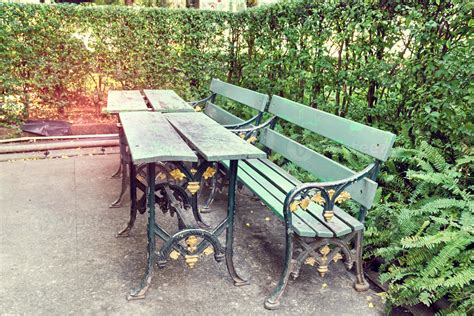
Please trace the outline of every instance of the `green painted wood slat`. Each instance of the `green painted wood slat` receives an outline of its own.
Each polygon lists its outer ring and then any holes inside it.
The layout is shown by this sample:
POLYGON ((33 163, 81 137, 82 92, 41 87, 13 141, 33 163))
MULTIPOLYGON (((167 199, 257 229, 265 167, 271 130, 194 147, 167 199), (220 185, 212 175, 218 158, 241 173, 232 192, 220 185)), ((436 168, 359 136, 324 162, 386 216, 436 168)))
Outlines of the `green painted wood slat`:
MULTIPOLYGON (((283 169, 267 159, 262 160, 258 159, 253 159, 245 161, 269 176, 287 193, 291 190, 297 185, 301 184, 301 182, 289 174, 283 169)), ((354 230, 358 230, 363 229, 363 224, 353 217, 338 207, 336 205, 334 209, 335 216, 348 225, 354 230)), ((322 212, 322 207, 318 205, 318 213, 322 212)), ((326 224, 325 220, 323 223, 326 224)))
POLYGON ((208 101, 204 110, 204 113, 213 119, 217 122, 223 125, 236 124, 244 122, 244 120, 221 108, 215 104, 212 103, 208 101))
MULTIPOLYGON (((310 149, 279 133, 269 129, 263 129, 259 139, 260 143, 273 150, 279 153, 302 168, 311 173, 323 181, 330 181, 341 180, 350 177, 356 173, 348 168, 310 149)), ((365 178, 355 183, 346 189, 354 200, 367 208, 372 207, 378 184, 367 178, 365 178)))
POLYGON ((168 120, 189 143, 208 161, 215 161, 241 159, 262 158, 266 158, 266 154, 256 147, 248 143, 209 117, 202 113, 193 112, 195 113, 185 112, 187 113, 172 113, 164 114, 168 120))
MULTIPOLYGON (((245 163, 239 167, 251 176, 258 182, 262 184, 265 189, 274 192, 280 188, 281 192, 277 197, 283 205, 285 198, 289 191, 293 189, 297 185, 301 183, 297 180, 292 183, 282 176, 279 171, 284 171, 277 167, 280 170, 276 170, 259 160, 254 159, 252 160, 247 160, 246 163, 251 169, 246 168, 245 163)), ((326 222, 322 215, 322 208, 319 204, 311 203, 306 211, 301 210, 297 212, 307 214, 311 214, 314 219, 318 220, 313 222, 314 225, 318 224, 319 226, 312 226, 318 234, 325 230, 330 230, 337 236, 342 236, 354 230, 361 228, 361 224, 355 220, 353 221, 347 220, 345 215, 350 216, 340 209, 340 213, 345 220, 341 220, 340 216, 335 216, 331 222, 326 222), (322 225, 324 228, 319 227, 322 225)))
MULTIPOLYGON (((268 160, 251 159, 245 161, 239 165, 238 176, 241 181, 253 192, 281 219, 283 219, 283 204, 287 193, 301 182, 295 179, 297 183, 292 183, 280 175, 279 171, 273 169, 263 161, 268 162, 268 160), (258 172, 255 169, 262 168, 258 172)), ((325 237, 342 236, 356 230, 364 229, 361 223, 338 207, 335 207, 335 216, 331 222, 326 222, 322 215, 322 207, 316 203, 311 203, 307 210, 298 209, 294 214, 295 218, 294 224, 296 232, 301 236, 308 237, 312 237, 310 232, 300 227, 296 229, 299 224, 304 223, 314 231, 316 237, 325 237)), ((224 166, 228 166, 228 162, 223 162, 224 166)))
POLYGON ((277 96, 273 96, 267 111, 289 122, 293 123, 337 142, 366 154, 382 161, 386 161, 395 140, 395 135, 389 132, 379 130, 338 116, 318 110, 302 104, 277 96))
MULTIPOLYGON (((260 183, 256 181, 246 173, 239 168, 238 174, 237 175, 240 181, 241 181, 264 202, 270 209, 274 213, 283 221, 282 204, 276 197, 271 194, 266 190, 264 190, 260 183)), ((316 235, 315 231, 310 227, 296 215, 296 217, 293 223, 293 227, 298 235, 306 237, 315 237, 316 235)), ((228 167, 230 162, 224 160, 223 164, 228 167)), ((331 237, 334 235, 329 232, 330 235, 326 237, 331 237)))
POLYGON ((142 95, 139 90, 129 90, 119 91, 109 90, 107 100, 107 104, 106 113, 115 113, 135 111, 148 111, 149 109, 146 104, 142 95))
POLYGON ((261 112, 263 112, 265 109, 269 99, 268 95, 227 83, 222 81, 218 79, 212 79, 210 87, 211 92, 215 93, 253 108, 261 112))
POLYGON ((186 102, 180 97, 172 90, 148 90, 144 90, 145 96, 155 111, 164 113, 173 112, 194 112, 194 108, 186 102))
POLYGON ((123 112, 119 114, 124 131, 132 157, 132 161, 136 164, 164 161, 199 161, 196 155, 160 112, 123 112))

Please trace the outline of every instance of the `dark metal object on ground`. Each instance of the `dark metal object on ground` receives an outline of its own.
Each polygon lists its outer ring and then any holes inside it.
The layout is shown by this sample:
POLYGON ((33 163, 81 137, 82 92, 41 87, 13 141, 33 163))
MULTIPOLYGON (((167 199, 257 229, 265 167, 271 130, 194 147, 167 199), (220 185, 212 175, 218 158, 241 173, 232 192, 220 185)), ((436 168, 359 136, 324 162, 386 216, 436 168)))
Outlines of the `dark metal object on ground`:
POLYGON ((26 132, 44 136, 54 136, 69 135, 71 123, 65 121, 43 120, 39 120, 37 121, 28 121, 21 125, 21 129, 26 132))

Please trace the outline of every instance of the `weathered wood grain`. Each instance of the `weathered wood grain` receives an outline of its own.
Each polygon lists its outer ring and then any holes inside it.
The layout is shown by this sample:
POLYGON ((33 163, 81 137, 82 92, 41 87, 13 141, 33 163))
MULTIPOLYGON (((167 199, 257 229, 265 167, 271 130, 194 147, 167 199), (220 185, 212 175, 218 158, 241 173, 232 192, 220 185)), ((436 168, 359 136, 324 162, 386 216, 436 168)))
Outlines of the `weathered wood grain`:
POLYGON ((268 95, 227 83, 222 81, 218 79, 213 79, 210 88, 211 92, 221 95, 227 98, 238 102, 253 108, 259 111, 264 111, 267 105, 269 99, 268 95))
POLYGON ((194 112, 194 108, 186 102, 180 97, 172 90, 144 90, 145 96, 155 111, 164 113, 175 112, 194 112))
POLYGON ((111 90, 108 92, 106 113, 115 113, 135 111, 147 111, 149 110, 145 102, 143 97, 138 90, 117 91, 111 90))
POLYGON ((169 121, 190 144, 196 150, 208 161, 215 161, 241 159, 260 158, 265 158, 266 154, 262 151, 231 132, 221 125, 202 113, 172 113, 164 114, 169 121))
POLYGON ((133 162, 136 164, 164 161, 197 161, 198 159, 194 153, 162 114, 157 112, 125 112, 119 114, 127 141, 129 146, 133 162))
POLYGON ((395 135, 389 132, 380 130, 322 111, 304 105, 278 96, 273 96, 267 111, 285 120, 340 143, 380 160, 384 161, 389 158, 389 153, 395 140, 395 135))

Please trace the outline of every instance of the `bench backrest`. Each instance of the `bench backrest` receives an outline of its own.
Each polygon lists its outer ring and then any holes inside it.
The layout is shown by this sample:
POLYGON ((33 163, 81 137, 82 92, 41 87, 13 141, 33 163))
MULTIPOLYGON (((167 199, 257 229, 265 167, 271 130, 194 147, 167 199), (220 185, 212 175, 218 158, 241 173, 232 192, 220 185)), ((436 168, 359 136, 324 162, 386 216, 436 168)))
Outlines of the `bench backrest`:
MULTIPOLYGON (((386 161, 395 140, 395 134, 383 131, 328 113, 273 95, 268 111, 279 118, 292 123, 370 156, 380 161, 386 161)), ((332 181, 344 179, 354 174, 354 171, 275 131, 267 128, 262 131, 260 137, 260 143, 273 151, 277 152, 317 177, 323 181, 332 181)), ((368 208, 372 206, 376 191, 377 183, 365 177, 364 179, 347 188, 353 200, 368 208)))
MULTIPOLYGON (((210 91, 217 96, 221 96, 227 99, 234 101, 252 108, 260 113, 264 112, 269 100, 268 95, 227 83, 217 79, 213 79, 210 86, 210 91)), ((204 112, 212 118, 222 124, 234 124, 243 122, 244 121, 240 118, 223 109, 214 103, 214 97, 206 105, 204 112)))

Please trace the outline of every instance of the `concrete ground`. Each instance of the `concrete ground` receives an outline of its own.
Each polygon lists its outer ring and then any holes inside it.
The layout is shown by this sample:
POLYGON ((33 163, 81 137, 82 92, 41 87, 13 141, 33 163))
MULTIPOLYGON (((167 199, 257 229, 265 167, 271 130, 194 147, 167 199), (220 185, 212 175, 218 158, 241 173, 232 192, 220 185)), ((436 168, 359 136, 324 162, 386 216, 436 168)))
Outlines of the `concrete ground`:
MULTIPOLYGON (((182 260, 172 261, 161 271, 155 266, 155 275, 145 300, 127 302, 126 296, 130 288, 138 284, 144 271, 146 254, 146 216, 140 216, 130 238, 116 239, 115 235, 128 221, 128 203, 117 209, 107 208, 119 190, 120 180, 109 178, 117 166, 118 154, 97 156, 81 156, 69 158, 0 162, 0 315, 25 314, 63 315, 68 314, 91 315, 212 314, 257 314, 380 315, 383 311, 383 303, 373 290, 363 293, 352 290, 353 273, 346 271, 340 261, 331 267, 325 278, 320 278, 314 267, 304 266, 297 280, 291 281, 283 298, 281 310, 268 312, 263 306, 264 299, 276 283, 282 265, 284 229, 280 222, 256 200, 244 192, 239 194, 235 229, 235 264, 241 275, 249 278, 251 284, 243 287, 233 286, 224 263, 216 263, 211 256, 199 262, 194 269, 188 269, 182 260)), ((213 213, 203 215, 211 224, 225 215, 225 194, 215 201, 213 213)), ((175 220, 157 210, 157 217, 166 226, 172 227, 175 220)))

